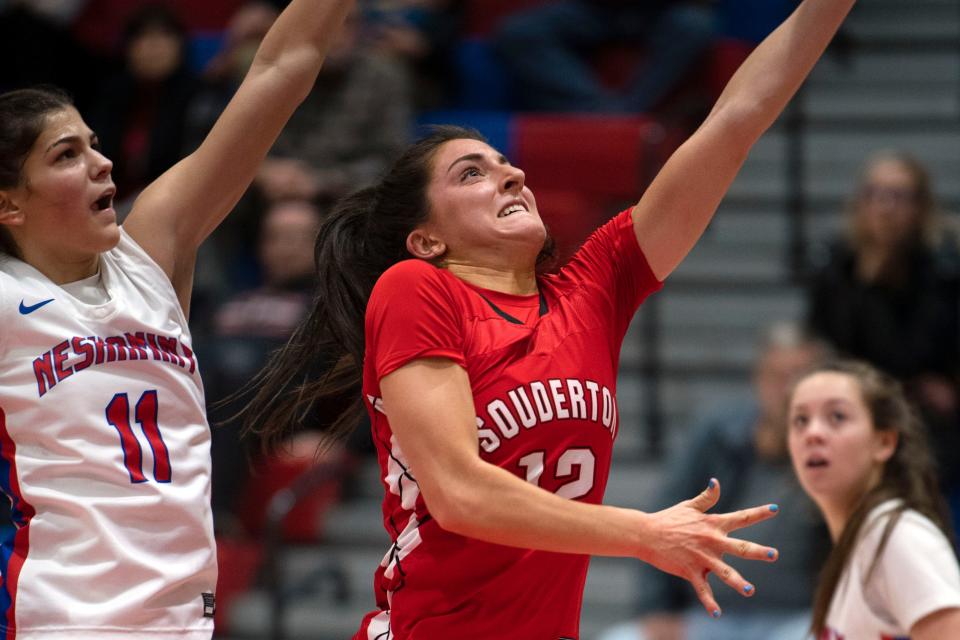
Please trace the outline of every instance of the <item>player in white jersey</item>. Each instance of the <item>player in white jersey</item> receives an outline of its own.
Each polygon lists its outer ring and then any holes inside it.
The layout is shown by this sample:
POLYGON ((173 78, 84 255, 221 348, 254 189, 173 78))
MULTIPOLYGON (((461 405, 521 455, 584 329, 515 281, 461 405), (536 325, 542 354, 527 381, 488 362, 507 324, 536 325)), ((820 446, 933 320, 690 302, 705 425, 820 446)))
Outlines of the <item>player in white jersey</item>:
POLYGON ((789 450, 799 482, 821 510, 835 545, 822 571, 814 601, 812 629, 818 640, 938 640, 960 638, 960 568, 949 538, 948 513, 939 492, 922 425, 907 402, 901 384, 864 363, 844 361, 819 366, 797 382, 789 398, 789 450))
POLYGON ((210 507, 209 429, 206 422, 203 392, 186 319, 197 247, 237 202, 287 119, 311 88, 326 52, 352 3, 348 0, 293 0, 266 36, 245 80, 202 146, 143 191, 121 229, 112 206, 111 162, 99 153, 96 137, 64 95, 54 90, 21 90, 0 96, 0 487, 11 499, 15 529, 0 549, 0 636, 5 639, 72 640, 115 638, 210 639, 217 570, 210 507))

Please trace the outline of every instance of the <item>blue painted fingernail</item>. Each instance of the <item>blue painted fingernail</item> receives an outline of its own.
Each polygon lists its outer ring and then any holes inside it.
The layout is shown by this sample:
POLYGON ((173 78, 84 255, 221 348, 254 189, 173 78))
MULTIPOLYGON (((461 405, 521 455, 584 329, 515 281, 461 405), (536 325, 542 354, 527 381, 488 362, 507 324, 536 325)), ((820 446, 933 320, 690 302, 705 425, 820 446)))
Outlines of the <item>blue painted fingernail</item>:
POLYGON ((767 557, 770 559, 772 559, 775 557, 776 553, 774 550, 769 550, 767 553, 767 557))
POLYGON ((716 482, 714 479, 710 479, 709 483, 708 484, 708 488, 712 489, 716 486, 716 482))
POLYGON ((712 613, 712 617, 715 618, 719 618, 721 614, 720 610, 719 609, 715 609, 712 613))
POLYGON ((772 512, 778 512, 779 510, 779 506, 776 504, 772 504, 769 506, 769 510, 772 512))
POLYGON ((752 592, 754 588, 752 585, 748 584, 743 587, 743 589, 744 593, 748 594, 752 592))

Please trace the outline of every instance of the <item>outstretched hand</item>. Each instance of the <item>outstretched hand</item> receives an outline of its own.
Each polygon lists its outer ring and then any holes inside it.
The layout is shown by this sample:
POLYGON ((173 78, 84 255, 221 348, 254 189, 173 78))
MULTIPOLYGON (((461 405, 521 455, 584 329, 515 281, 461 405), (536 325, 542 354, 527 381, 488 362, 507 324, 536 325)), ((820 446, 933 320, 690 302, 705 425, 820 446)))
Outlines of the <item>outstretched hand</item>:
POLYGON ((743 596, 752 596, 755 590, 736 570, 722 560, 725 553, 751 560, 774 562, 779 556, 776 549, 744 540, 728 537, 730 532, 756 524, 774 517, 778 510, 777 505, 766 505, 723 514, 708 514, 708 510, 715 506, 720 496, 720 484, 713 478, 706 489, 696 497, 650 515, 655 534, 649 550, 649 555, 643 559, 659 569, 688 580, 693 586, 699 599, 710 615, 718 618, 720 610, 706 577, 711 572, 743 596))

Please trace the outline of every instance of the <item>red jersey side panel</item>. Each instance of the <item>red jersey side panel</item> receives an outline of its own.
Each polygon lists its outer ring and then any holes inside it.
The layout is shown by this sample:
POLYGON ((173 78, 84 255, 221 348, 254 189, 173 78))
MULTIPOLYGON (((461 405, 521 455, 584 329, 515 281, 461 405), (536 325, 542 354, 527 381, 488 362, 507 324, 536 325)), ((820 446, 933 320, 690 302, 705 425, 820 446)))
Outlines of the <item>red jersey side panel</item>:
POLYGON ((419 260, 404 261, 385 272, 375 287, 367 308, 364 389, 385 486, 384 523, 394 542, 377 572, 375 586, 380 612, 367 617, 355 639, 435 640, 439 638, 516 640, 578 638, 580 607, 589 557, 543 552, 492 544, 447 532, 433 520, 416 483, 416 470, 410 468, 383 412, 379 384, 382 377, 417 358, 447 357, 466 369, 474 396, 481 458, 549 491, 588 503, 602 502, 618 420, 616 385, 620 346, 630 320, 644 298, 660 287, 637 245, 629 210, 597 230, 560 274, 539 278, 540 296, 512 296, 470 286, 446 271, 419 260))

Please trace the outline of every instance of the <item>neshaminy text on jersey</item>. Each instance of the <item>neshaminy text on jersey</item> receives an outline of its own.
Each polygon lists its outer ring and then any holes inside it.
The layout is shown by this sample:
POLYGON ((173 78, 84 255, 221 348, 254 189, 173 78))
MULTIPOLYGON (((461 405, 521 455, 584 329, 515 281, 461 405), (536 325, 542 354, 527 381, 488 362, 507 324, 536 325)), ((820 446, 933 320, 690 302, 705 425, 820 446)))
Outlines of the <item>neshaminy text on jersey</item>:
POLYGON ((42 397, 52 388, 70 376, 91 366, 121 361, 150 359, 171 364, 186 369, 192 375, 196 369, 196 360, 190 347, 176 338, 145 332, 138 332, 103 338, 98 336, 74 337, 63 341, 33 360, 33 369, 37 384, 38 397, 42 397))

